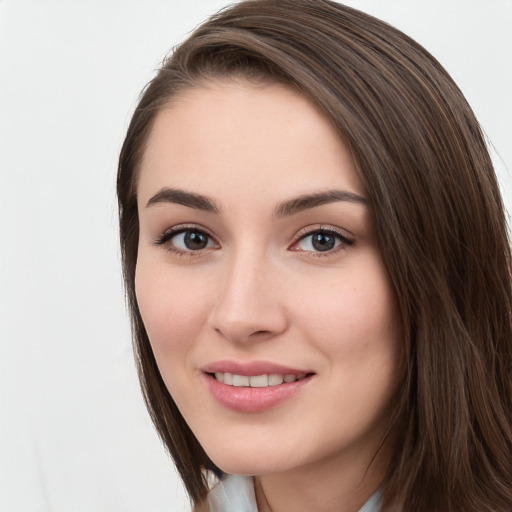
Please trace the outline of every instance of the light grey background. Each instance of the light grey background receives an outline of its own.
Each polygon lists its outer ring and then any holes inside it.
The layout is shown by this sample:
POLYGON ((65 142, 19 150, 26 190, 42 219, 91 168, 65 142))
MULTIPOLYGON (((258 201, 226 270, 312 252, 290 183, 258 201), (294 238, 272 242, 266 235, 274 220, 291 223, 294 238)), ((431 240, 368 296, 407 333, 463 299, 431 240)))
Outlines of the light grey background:
MULTIPOLYGON (((0 0, 0 512, 71 511, 187 511, 187 500, 173 468, 153 430, 142 403, 132 360, 128 322, 124 307, 117 240, 115 193, 116 158, 137 96, 168 50, 209 14, 227 3, 223 0, 166 1, 62 0, 46 1, 0 0)), ((512 2, 508 0, 353 0, 347 3, 387 20, 425 45, 450 71, 467 96, 494 147, 493 152, 508 210, 512 211, 511 147, 512 117, 512 2)))

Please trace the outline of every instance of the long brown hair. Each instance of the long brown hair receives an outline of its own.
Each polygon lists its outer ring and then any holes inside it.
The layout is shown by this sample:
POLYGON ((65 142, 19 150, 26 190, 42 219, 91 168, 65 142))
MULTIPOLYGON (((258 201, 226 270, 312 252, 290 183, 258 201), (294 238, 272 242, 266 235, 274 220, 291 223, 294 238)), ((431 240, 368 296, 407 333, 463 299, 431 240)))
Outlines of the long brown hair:
POLYGON ((372 204, 380 248, 396 294, 404 330, 405 378, 396 404, 393 423, 401 436, 383 483, 384 509, 408 511, 512 511, 512 262, 504 211, 492 165, 479 124, 460 90, 439 63, 426 50, 398 30, 366 14, 328 0, 248 0, 223 10, 202 25, 172 53, 143 93, 130 124, 119 160, 118 189, 122 258, 139 374, 147 406, 159 433, 174 460, 192 500, 198 505, 207 493, 204 468, 222 474, 209 459, 177 409, 160 376, 138 308, 134 288, 139 226, 136 193, 138 168, 155 115, 180 89, 197 86, 215 78, 242 76, 250 80, 280 81, 303 92, 330 117, 344 142, 350 147, 372 204))

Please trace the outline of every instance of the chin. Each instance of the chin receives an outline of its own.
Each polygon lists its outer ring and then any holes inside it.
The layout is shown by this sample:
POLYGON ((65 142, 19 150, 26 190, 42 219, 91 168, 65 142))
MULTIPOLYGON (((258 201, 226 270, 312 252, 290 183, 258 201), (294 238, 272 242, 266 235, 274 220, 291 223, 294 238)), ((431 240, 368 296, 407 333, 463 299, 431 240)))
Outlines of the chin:
POLYGON ((285 471, 290 468, 290 457, 283 457, 288 463, 282 462, 275 452, 271 453, 266 453, 260 449, 226 449, 225 446, 206 452, 214 464, 225 473, 246 476, 251 476, 268 474, 285 471))

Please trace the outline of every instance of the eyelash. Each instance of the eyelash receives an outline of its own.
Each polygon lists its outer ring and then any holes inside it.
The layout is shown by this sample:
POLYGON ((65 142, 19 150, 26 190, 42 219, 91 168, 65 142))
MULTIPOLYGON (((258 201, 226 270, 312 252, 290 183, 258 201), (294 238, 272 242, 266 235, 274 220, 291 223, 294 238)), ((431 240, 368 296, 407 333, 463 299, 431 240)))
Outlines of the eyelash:
POLYGON ((305 252, 309 252, 312 257, 327 257, 335 254, 342 250, 345 250, 349 246, 354 245, 355 240, 349 237, 347 233, 339 229, 330 226, 326 227, 319 225, 319 226, 303 228, 297 235, 297 239, 293 243, 290 250, 298 250, 293 248, 308 237, 316 234, 320 234, 333 236, 340 241, 339 245, 331 249, 324 251, 303 251, 305 252))
POLYGON ((198 233, 207 237, 211 240, 215 239, 205 230, 195 225, 179 225, 168 229, 153 242, 157 246, 161 246, 168 245, 167 249, 168 251, 181 257, 192 257, 201 255, 205 249, 195 250, 182 250, 169 242, 176 236, 183 233, 190 232, 198 233))
MULTIPOLYGON (((356 243, 353 239, 348 237, 346 233, 333 227, 325 227, 321 226, 309 227, 303 228, 297 235, 289 250, 293 250, 299 252, 299 249, 292 249, 308 237, 317 234, 321 234, 333 236, 340 241, 339 245, 331 249, 324 251, 301 251, 308 253, 314 257, 324 257, 332 255, 356 243)), ((203 255, 205 250, 209 248, 195 250, 183 250, 169 243, 177 235, 188 232, 194 232, 205 236, 214 241, 218 245, 210 234, 205 230, 195 225, 179 225, 172 228, 168 229, 154 241, 154 245, 159 246, 168 245, 167 250, 181 257, 195 257, 203 255)))

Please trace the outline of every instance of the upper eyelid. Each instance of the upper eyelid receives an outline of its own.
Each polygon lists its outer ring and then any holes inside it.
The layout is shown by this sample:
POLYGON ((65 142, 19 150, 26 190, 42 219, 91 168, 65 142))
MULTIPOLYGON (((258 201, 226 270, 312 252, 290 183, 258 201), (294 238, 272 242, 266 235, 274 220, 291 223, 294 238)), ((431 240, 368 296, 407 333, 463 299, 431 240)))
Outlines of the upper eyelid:
POLYGON ((188 230, 201 232, 205 234, 217 243, 218 243, 216 237, 212 235, 210 231, 202 226, 197 224, 179 224, 174 226, 167 228, 162 232, 158 235, 154 241, 155 245, 162 245, 171 239, 170 238, 188 230))
POLYGON ((317 232, 327 232, 334 233, 348 240, 353 243, 354 241, 354 236, 349 232, 347 230, 329 225, 320 225, 310 226, 303 228, 298 232, 295 239, 293 243, 296 243, 304 238, 309 235, 313 234, 317 232))

